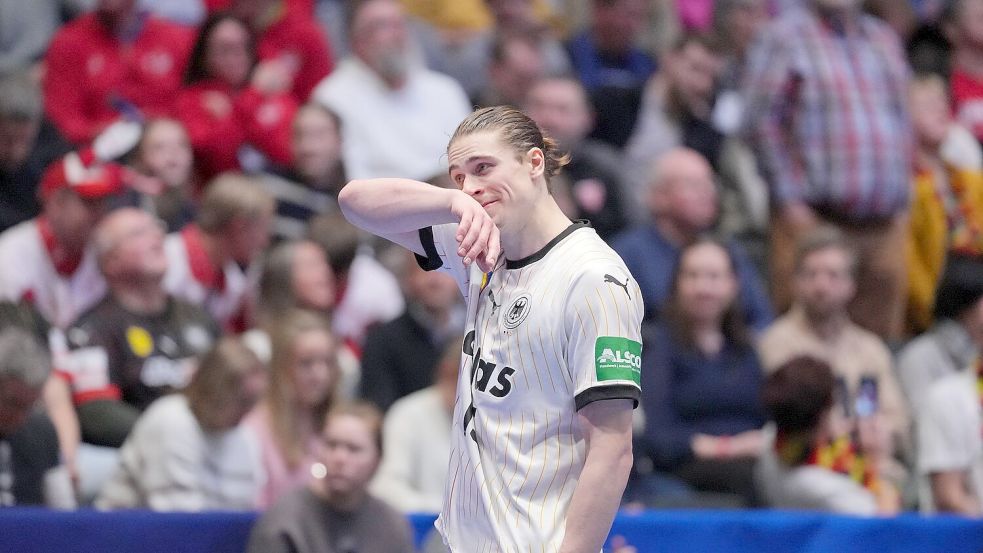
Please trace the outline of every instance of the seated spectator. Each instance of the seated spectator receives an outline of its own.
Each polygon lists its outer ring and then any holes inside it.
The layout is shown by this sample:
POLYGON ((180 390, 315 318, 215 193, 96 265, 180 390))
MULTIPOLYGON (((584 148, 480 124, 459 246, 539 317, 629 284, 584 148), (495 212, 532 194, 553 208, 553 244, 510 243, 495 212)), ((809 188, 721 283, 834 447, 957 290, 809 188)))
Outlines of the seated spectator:
POLYGON ((762 391, 763 403, 775 428, 774 448, 764 454, 756 471, 757 482, 764 500, 769 506, 782 509, 811 510, 860 515, 874 515, 878 510, 875 495, 848 476, 817 464, 816 456, 823 446, 839 437, 834 420, 836 378, 826 363, 809 357, 793 357, 766 378, 762 391))
POLYGON ((251 161, 246 150, 251 147, 275 165, 286 165, 290 163, 289 126, 298 105, 290 93, 291 74, 283 61, 275 59, 255 64, 254 42, 246 23, 226 13, 210 17, 202 26, 194 45, 183 81, 183 87, 176 99, 176 114, 188 131, 194 151, 196 166, 202 178, 207 180, 224 171, 242 168, 252 171, 261 167, 264 163, 251 161))
POLYGON ((973 363, 983 350, 983 260, 957 256, 949 259, 936 295, 934 314, 937 322, 929 331, 911 341, 900 353, 898 359, 898 374, 913 414, 918 412, 931 385, 946 376, 961 372, 973 363))
POLYGON ((858 406, 851 409, 851 425, 863 425, 856 448, 866 457, 876 476, 871 482, 900 487, 905 479, 905 471, 894 459, 894 455, 902 456, 910 446, 907 409, 895 376, 890 353, 881 338, 851 322, 848 306, 855 292, 854 273, 856 266, 855 254, 839 231, 832 227, 821 227, 801 240, 796 253, 793 288, 794 300, 792 309, 764 332, 759 343, 759 353, 766 372, 773 372, 791 358, 805 355, 821 360, 829 364, 837 378, 842 379, 846 389, 844 403, 858 406))
POLYGON ((594 124, 593 110, 583 86, 571 77, 546 77, 533 84, 523 104, 528 115, 558 143, 559 147, 571 156, 570 162, 552 181, 568 180, 571 198, 576 206, 575 219, 588 219, 598 235, 607 240, 628 224, 626 202, 631 200, 625 194, 620 154, 608 145, 586 138, 594 124))
POLYGON ((443 272, 422 270, 411 255, 404 255, 402 286, 407 305, 402 315, 369 331, 361 360, 361 397, 372 402, 385 412, 398 399, 429 386, 434 380, 438 362, 450 339, 455 338, 463 324, 464 314, 460 300, 460 292, 453 278, 443 272))
POLYGON ((699 491, 737 494, 748 506, 756 503, 752 474, 753 464, 763 445, 760 428, 765 420, 759 401, 762 371, 740 311, 736 266, 727 248, 714 240, 703 238, 683 248, 674 272, 672 288, 667 307, 659 322, 645 328, 642 372, 648 379, 641 396, 646 419, 644 433, 638 441, 637 456, 649 459, 657 470, 671 473, 699 491))
POLYGON ((122 200, 124 204, 144 209, 164 221, 168 232, 176 232, 194 220, 195 208, 191 198, 193 191, 193 154, 187 133, 181 123, 173 119, 162 118, 152 120, 144 126, 140 140, 130 160, 130 166, 143 177, 160 180, 163 188, 159 194, 149 194, 131 190, 124 194, 122 200))
POLYGON ((983 256, 983 156, 978 143, 961 127, 953 123, 943 79, 936 76, 924 76, 914 80, 911 86, 910 101, 913 124, 916 133, 915 174, 907 244, 908 258, 908 289, 907 314, 908 328, 911 333, 923 332, 931 325, 935 292, 947 258, 952 255, 983 256), (959 146, 961 135, 967 146, 959 146))
POLYGON ((384 553, 410 553, 415 550, 409 525, 405 517, 368 492, 368 485, 380 462, 382 451, 382 416, 375 407, 364 404, 341 406, 331 411, 323 426, 323 452, 319 457, 316 481, 288 493, 263 515, 253 529, 247 548, 248 553, 311 553, 327 551, 370 551, 384 553))
POLYGON ((57 31, 48 49, 45 61, 44 91, 45 111, 64 135, 73 143, 86 144, 117 118, 129 119, 167 115, 173 107, 173 103, 191 46, 192 36, 188 29, 152 16, 144 16, 136 9, 136 0, 98 0, 94 11, 69 23, 57 31))
POLYGON ((217 177, 205 189, 194 223, 166 237, 165 246, 168 262, 163 286, 168 292, 186 301, 200 305, 225 329, 244 330, 249 286, 246 272, 269 242, 269 234, 275 206, 273 200, 255 179, 236 173, 226 173, 217 177))
POLYGON ((655 62, 649 55, 639 49, 636 44, 648 18, 648 8, 643 0, 592 0, 592 27, 575 36, 566 44, 574 70, 585 87, 592 92, 605 87, 627 89, 641 87, 655 70, 655 62))
POLYGON ((323 248, 336 278, 337 297, 332 319, 333 333, 355 350, 361 352, 369 328, 374 325, 392 321, 405 311, 405 303, 398 280, 390 271, 377 260, 371 248, 361 242, 360 231, 345 219, 340 211, 313 219, 308 229, 308 237, 323 248))
POLYGON ((983 3, 978 0, 953 0, 946 3, 941 15, 941 24, 952 47, 950 62, 951 66, 951 73, 949 81, 954 111, 957 120, 974 134, 978 140, 983 140, 983 29, 974 23, 983 15, 983 3))
POLYGON ((980 385, 983 380, 983 360, 978 359, 975 364, 960 372, 943 377, 930 386, 926 393, 921 409, 917 412, 918 468, 920 479, 920 497, 923 512, 950 512, 978 518, 983 516, 983 422, 980 385))
POLYGON ((324 416, 332 405, 339 378, 336 355, 336 346, 327 322, 320 315, 306 311, 291 311, 270 326, 271 354, 269 387, 263 399, 246 418, 245 424, 259 445, 266 478, 259 495, 259 508, 267 508, 285 493, 308 482, 311 478, 317 450, 317 433, 324 423, 324 416))
POLYGON ((19 328, 8 327, 0 331, 0 508, 21 505, 46 505, 50 507, 75 508, 75 499, 69 474, 59 458, 59 444, 55 430, 47 416, 35 410, 51 368, 49 355, 33 335, 19 328))
POLYGON ((343 158, 349 177, 357 179, 401 175, 418 179, 425 179, 446 169, 442 159, 448 137, 470 110, 468 101, 461 87, 449 77, 414 64, 410 57, 406 14, 396 0, 370 0, 355 4, 350 22, 352 55, 341 62, 335 72, 318 85, 311 98, 335 111, 342 118, 343 158))
POLYGON ((3 200, 0 204, 0 232, 17 224, 37 216, 41 208, 38 196, 38 184, 41 180, 45 168, 69 151, 70 147, 43 114, 43 102, 39 86, 25 73, 12 72, 0 78, 0 196, 3 200))
POLYGON ((202 358, 198 368, 187 387, 182 392, 166 396, 154 402, 140 418, 120 451, 120 466, 95 503, 100 509, 148 509, 159 511, 253 510, 264 475, 257 452, 240 422, 261 396, 266 384, 266 369, 251 351, 233 338, 224 338, 202 358))
POLYGON ((545 56, 537 36, 528 33, 524 34, 516 31, 502 33, 496 36, 492 45, 491 58, 487 68, 488 76, 488 85, 472 98, 472 103, 479 107, 489 107, 499 105, 522 106, 532 85, 546 74, 545 56))
POLYGON ((164 234, 159 222, 146 212, 132 208, 122 208, 107 215, 94 232, 93 243, 101 270, 110 291, 101 302, 81 316, 66 332, 68 354, 58 371, 69 382, 78 414, 82 440, 90 445, 120 447, 142 411, 163 395, 185 387, 194 371, 197 356, 208 350, 220 332, 213 321, 200 307, 181 300, 167 292, 161 284, 169 263, 164 251, 164 234))
POLYGON ((719 170, 725 136, 714 127, 711 120, 716 81, 721 65, 721 60, 709 38, 699 35, 687 35, 677 40, 666 54, 664 67, 646 83, 637 120, 625 147, 626 172, 636 198, 642 197, 652 160, 677 147, 684 146, 697 151, 719 170))
POLYGON ((256 40, 256 51, 260 61, 278 61, 289 73, 292 84, 289 88, 296 103, 300 105, 306 102, 317 84, 332 72, 334 65, 334 57, 322 30, 313 19, 313 0, 232 0, 226 3, 230 12, 248 23, 256 40))
POLYGON ((104 280, 98 269, 94 253, 88 245, 92 230, 105 211, 107 197, 123 189, 118 169, 104 166, 85 167, 77 154, 70 153, 47 168, 39 187, 42 209, 41 215, 12 227, 0 235, 0 298, 16 302, 25 301, 34 305, 52 326, 64 328, 103 297, 106 289, 104 280))
POLYGON ((458 336, 448 342, 435 369, 433 383, 428 387, 408 395, 394 402, 386 413, 384 429, 382 462, 370 488, 372 492, 404 513, 438 513, 442 507, 451 449, 452 418, 459 372, 463 337, 458 336))
POLYGON ((42 59, 52 37, 61 25, 64 17, 73 17, 93 3, 85 0, 37 0, 26 3, 15 0, 0 0, 0 12, 3 16, 0 20, 0 76, 27 69, 33 74, 40 74, 42 70, 42 59))
POLYGON ((545 73, 553 75, 570 72, 570 63, 563 45, 554 35, 550 26, 550 5, 546 0, 507 0, 433 1, 403 0, 403 4, 413 16, 421 17, 432 25, 428 25, 423 21, 416 22, 414 37, 420 44, 428 66, 432 69, 453 77, 464 89, 469 98, 476 98, 488 87, 494 46, 497 38, 507 34, 520 33, 532 40, 537 51, 541 52, 545 73), (462 34, 460 29, 442 29, 434 17, 421 16, 418 4, 424 4, 434 16, 445 16, 454 12, 466 11, 472 4, 478 4, 480 9, 468 11, 472 15, 490 16, 488 24, 472 33, 462 34))
POLYGON ((292 159, 291 165, 283 170, 265 174, 262 178, 263 184, 277 202, 277 211, 273 226, 274 237, 278 239, 295 239, 303 237, 308 221, 318 214, 327 213, 337 209, 337 194, 348 180, 341 158, 341 122, 337 114, 320 104, 312 102, 301 107, 294 117, 291 131, 290 144, 292 159))
POLYGON ((295 308, 306 309, 327 315, 334 306, 336 294, 334 276, 323 250, 315 242, 304 240, 280 243, 266 254, 259 280, 259 292, 256 309, 256 321, 259 328, 267 328, 295 308))
MULTIPOLYGON (((693 150, 678 148, 669 151, 657 160, 651 173, 647 203, 650 223, 626 231, 612 240, 612 246, 621 256, 641 289, 647 318, 657 317, 664 310, 670 293, 671 280, 681 249, 694 241, 702 234, 712 229, 717 217, 717 194, 712 171, 706 160, 693 150)), ((746 324, 756 330, 763 330, 772 320, 771 307, 755 267, 738 244, 729 242, 727 246, 735 263, 735 270, 740 286, 739 296, 740 310, 746 324)))

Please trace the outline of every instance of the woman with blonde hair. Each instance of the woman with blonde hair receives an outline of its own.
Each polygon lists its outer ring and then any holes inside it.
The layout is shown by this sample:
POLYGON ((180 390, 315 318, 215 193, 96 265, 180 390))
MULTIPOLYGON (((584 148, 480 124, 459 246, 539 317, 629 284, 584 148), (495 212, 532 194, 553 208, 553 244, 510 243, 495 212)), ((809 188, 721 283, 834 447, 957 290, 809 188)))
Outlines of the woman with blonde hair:
POLYGON ((331 333, 329 323, 321 316, 311 311, 293 310, 282 315, 268 325, 271 341, 270 379, 266 396, 244 422, 260 444, 262 460, 267 473, 267 481, 260 493, 259 506, 266 508, 285 492, 308 481, 317 455, 318 433, 334 400, 338 377, 335 342, 331 333))

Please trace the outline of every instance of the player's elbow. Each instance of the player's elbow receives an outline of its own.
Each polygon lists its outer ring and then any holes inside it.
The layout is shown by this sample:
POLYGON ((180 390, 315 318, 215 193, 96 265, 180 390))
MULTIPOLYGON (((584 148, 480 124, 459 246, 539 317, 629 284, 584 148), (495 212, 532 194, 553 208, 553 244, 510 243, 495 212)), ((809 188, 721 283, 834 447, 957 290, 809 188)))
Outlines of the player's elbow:
POLYGON ((349 212, 357 207, 361 195, 360 192, 364 185, 363 181, 359 180, 352 180, 343 187, 339 193, 338 198, 338 204, 344 214, 348 216, 349 212))

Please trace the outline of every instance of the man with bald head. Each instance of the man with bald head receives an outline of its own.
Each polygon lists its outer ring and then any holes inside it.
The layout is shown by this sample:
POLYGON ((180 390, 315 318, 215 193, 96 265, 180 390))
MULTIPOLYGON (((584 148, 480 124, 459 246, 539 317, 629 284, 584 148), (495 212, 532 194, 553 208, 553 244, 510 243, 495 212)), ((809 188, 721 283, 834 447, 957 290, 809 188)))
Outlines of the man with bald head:
POLYGON ((170 296, 161 285, 168 265, 164 249, 164 230, 161 222, 144 211, 123 207, 106 216, 96 229, 93 240, 99 266, 110 291, 105 299, 79 318, 65 333, 69 350, 57 369, 70 385, 77 410, 83 440, 92 444, 115 447, 120 446, 140 412, 153 401, 166 393, 183 388, 194 369, 194 357, 208 349, 218 334, 218 327, 201 308, 170 296))
MULTIPOLYGON (((641 289, 647 318, 652 318, 660 315, 670 294, 671 281, 681 248, 702 235, 712 232, 718 216, 718 196, 712 170, 707 160, 695 151, 687 148, 674 148, 659 157, 652 166, 646 197, 646 202, 650 217, 649 221, 618 236, 612 242, 612 246, 622 257, 641 289)), ((740 286, 740 298, 746 322, 756 330, 761 330, 770 323, 773 313, 759 276, 747 254, 734 242, 729 244, 740 286)))

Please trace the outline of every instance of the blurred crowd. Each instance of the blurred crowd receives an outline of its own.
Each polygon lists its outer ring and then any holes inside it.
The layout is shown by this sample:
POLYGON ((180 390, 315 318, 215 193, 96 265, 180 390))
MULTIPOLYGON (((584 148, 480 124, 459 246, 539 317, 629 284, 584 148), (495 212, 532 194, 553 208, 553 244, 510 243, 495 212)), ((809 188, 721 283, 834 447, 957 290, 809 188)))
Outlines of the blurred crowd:
POLYGON ((914 510, 983 514, 983 0, 0 0, 0 504, 169 510, 265 510, 249 545, 254 551, 354 550, 367 543, 390 551, 411 549, 409 529, 399 512, 437 512, 442 505, 464 314, 459 291, 449 276, 422 271, 413 256, 352 228, 337 210, 337 192, 350 180, 399 175, 447 187, 445 147, 456 125, 476 106, 511 104, 523 109, 573 157, 552 190, 571 219, 586 219, 622 257, 642 290, 645 308, 641 406, 636 412, 635 467, 625 495, 625 507, 800 508, 868 515, 914 510))

